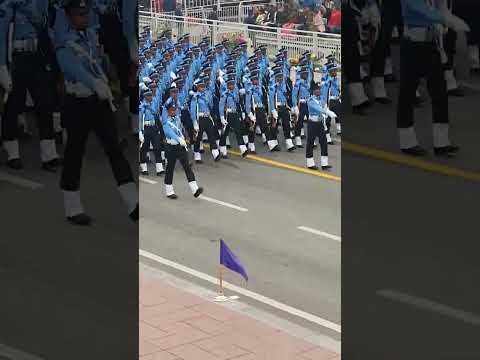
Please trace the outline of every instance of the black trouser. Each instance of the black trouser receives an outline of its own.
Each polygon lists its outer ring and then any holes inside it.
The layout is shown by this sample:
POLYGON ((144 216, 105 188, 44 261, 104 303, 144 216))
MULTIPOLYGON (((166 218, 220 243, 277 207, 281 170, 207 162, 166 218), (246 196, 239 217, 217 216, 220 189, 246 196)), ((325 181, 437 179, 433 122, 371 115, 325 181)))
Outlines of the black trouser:
POLYGON ((453 70, 454 64, 454 59, 456 51, 456 45, 457 35, 455 31, 451 29, 449 29, 444 37, 444 49, 447 56, 447 62, 444 66, 445 71, 446 70, 453 70))
POLYGON ((360 66, 362 59, 359 49, 359 43, 360 39, 357 21, 356 14, 349 5, 342 5, 342 22, 350 24, 352 26, 345 26, 342 30, 342 53, 349 55, 342 58, 342 71, 345 76, 346 83, 352 83, 361 82, 360 66))
MULTIPOLYGON (((120 83, 122 97, 126 97, 130 94, 129 90, 131 66, 130 54, 127 40, 123 35, 122 25, 115 13, 107 13, 100 16, 100 26, 99 39, 101 44, 103 44, 105 52, 109 57, 110 61, 116 66, 120 83)), ((138 108, 138 103, 130 109, 138 108)))
POLYGON ((434 43, 420 42, 414 42, 404 39, 401 44, 400 61, 400 86, 397 113, 397 128, 408 128, 414 125, 414 121, 413 117, 416 92, 419 84, 420 78, 425 77, 427 81, 427 87, 432 103, 433 123, 448 123, 448 100, 445 80, 439 51, 434 43))
POLYGON ((247 130, 245 128, 245 123, 239 119, 241 119, 241 115, 238 113, 227 113, 226 119, 228 123, 225 128, 225 130, 222 134, 220 138, 220 146, 226 146, 226 139, 229 134, 231 128, 235 134, 237 141, 238 146, 245 144, 242 136, 247 134, 247 130))
POLYGON ((206 117, 198 117, 199 127, 199 132, 196 140, 194 146, 194 152, 200 152, 200 143, 202 140, 203 133, 206 132, 208 137, 208 139, 210 146, 210 150, 218 149, 217 148, 216 140, 218 135, 215 128, 214 123, 210 116, 206 117))
POLYGON ((164 138, 163 133, 163 129, 156 125, 151 126, 145 126, 143 131, 144 141, 141 147, 140 152, 140 162, 145 164, 147 160, 146 157, 147 153, 150 149, 150 145, 152 145, 156 163, 162 162, 161 153, 164 149, 163 138, 164 138))
POLYGON ((267 141, 270 140, 276 140, 278 131, 276 127, 272 127, 271 121, 270 123, 266 110, 264 109, 266 108, 257 108, 256 111, 256 118, 257 122, 260 127, 261 131, 266 135, 267 141))
POLYGON ((62 116, 67 134, 67 141, 64 154, 64 161, 60 184, 62 189, 68 191, 78 191, 80 187, 80 182, 82 162, 89 133, 92 129, 96 134, 108 158, 116 181, 119 186, 123 184, 134 182, 131 168, 122 151, 119 144, 116 123, 112 112, 109 103, 105 101, 99 101, 96 97, 92 96, 88 98, 77 98, 70 96, 66 96, 62 109, 62 116))
POLYGON ((299 109, 299 113, 297 121, 295 128, 295 136, 301 136, 301 131, 304 125, 304 120, 308 118, 309 114, 308 113, 308 107, 306 103, 299 103, 298 107, 299 109))
POLYGON ((188 160, 188 153, 184 147, 179 145, 174 145, 166 144, 166 155, 167 163, 164 183, 167 185, 172 185, 173 181, 174 171, 177 159, 179 160, 185 172, 188 182, 195 181, 195 177, 188 160))
POLYGON ((291 124, 291 119, 289 111, 288 111, 286 106, 278 106, 277 110, 279 118, 281 122, 284 135, 285 139, 290 139, 292 138, 291 131, 293 130, 291 124))
MULTIPOLYGON (((341 105, 338 100, 330 100, 329 105, 329 109, 334 112, 338 114, 337 110, 339 109, 341 105)), ((332 120, 329 116, 326 121, 327 131, 328 134, 330 131, 331 124, 332 120)), ((337 117, 335 121, 337 122, 335 123, 341 123, 340 117, 337 117)))
POLYGON ((195 142, 194 131, 192 121, 190 117, 190 115, 189 110, 185 109, 181 109, 181 121, 188 135, 190 140, 190 144, 194 144, 195 142))
POLYGON ((306 154, 306 158, 310 158, 313 157, 313 152, 315 139, 318 138, 320 146, 321 154, 323 156, 328 156, 328 147, 325 128, 323 121, 314 122, 309 120, 307 123, 307 133, 306 154))
POLYGON ((36 113, 40 140, 54 138, 53 120, 52 115, 55 104, 56 93, 55 84, 55 73, 47 68, 46 58, 39 53, 25 52, 16 52, 13 56, 12 83, 12 88, 7 101, 2 119, 2 135, 4 140, 10 141, 18 139, 18 114, 24 113, 27 89, 30 93, 34 104, 34 109, 36 113))

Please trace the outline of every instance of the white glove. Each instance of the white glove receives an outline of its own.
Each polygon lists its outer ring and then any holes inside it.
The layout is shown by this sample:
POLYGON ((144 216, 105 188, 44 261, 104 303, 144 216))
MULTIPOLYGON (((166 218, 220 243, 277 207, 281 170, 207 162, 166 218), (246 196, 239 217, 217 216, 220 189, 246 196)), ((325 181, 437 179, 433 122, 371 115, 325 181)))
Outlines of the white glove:
POLYGON ((278 112, 275 110, 273 110, 272 113, 273 118, 276 120, 278 119, 278 112))
POLYGON ((454 15, 450 12, 448 11, 444 11, 443 15, 445 24, 447 27, 451 28, 457 32, 469 32, 470 28, 466 22, 462 19, 454 15))
POLYGON ((108 100, 113 98, 110 87, 106 83, 106 82, 100 79, 96 79, 95 81, 94 79, 94 90, 95 92, 101 100, 108 100))
POLYGON ((184 147, 187 145, 185 139, 181 138, 179 140, 179 144, 184 147))
POLYGON ((198 122, 195 121, 193 125, 194 130, 197 132, 199 131, 199 127, 198 122))
POLYGON ((298 116, 299 114, 299 110, 298 106, 296 106, 292 108, 293 113, 298 116))
POLYGON ((242 112, 242 120, 245 120, 245 114, 246 113, 242 112))
POLYGON ((167 144, 173 145, 177 145, 177 142, 175 140, 171 139, 168 139, 166 140, 167 144))
POLYGON ((337 118, 337 114, 330 110, 331 109, 326 108, 325 110, 325 114, 330 117, 334 119, 337 118))
POLYGON ((140 131, 139 134, 139 139, 142 144, 144 143, 144 137, 143 132, 140 131))
POLYGON ((1 67, 0 65, 0 87, 8 91, 11 89, 12 85, 12 83, 10 75, 8 72, 7 67, 6 65, 2 65, 1 67))
POLYGON ((222 117, 221 115, 221 122, 223 126, 226 126, 228 123, 223 115, 222 117))
POLYGON ((239 94, 241 95, 245 95, 245 89, 243 88, 239 90, 239 94))
POLYGON ((252 112, 251 111, 248 115, 248 116, 253 123, 254 121, 255 123, 256 119, 252 112))

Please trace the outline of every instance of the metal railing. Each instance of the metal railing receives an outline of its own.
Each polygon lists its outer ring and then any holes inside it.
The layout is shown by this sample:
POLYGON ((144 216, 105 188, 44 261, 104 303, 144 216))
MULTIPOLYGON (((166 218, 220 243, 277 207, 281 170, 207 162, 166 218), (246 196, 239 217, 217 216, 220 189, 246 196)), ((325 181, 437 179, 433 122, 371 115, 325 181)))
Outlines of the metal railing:
MULTIPOLYGON (((186 4, 182 9, 183 16, 206 19, 213 10, 220 21, 243 22, 248 17, 249 13, 253 7, 261 7, 272 3, 272 0, 255 0, 233 1, 229 1, 223 0, 219 2, 215 0, 191 0, 196 2, 192 2, 192 6, 186 4), (205 4, 201 6, 195 5, 198 3, 205 4)), ((172 12, 163 12, 156 8, 153 1, 149 12, 173 15, 175 14, 172 12)), ((283 4, 283 0, 275 0, 275 5, 283 4)))
POLYGON ((250 50, 261 45, 266 45, 270 55, 275 54, 279 48, 283 47, 287 48, 289 59, 298 59, 305 50, 310 50, 318 57, 327 56, 334 53, 339 63, 341 61, 341 36, 334 34, 294 30, 287 30, 280 28, 212 20, 202 18, 188 17, 182 17, 164 14, 157 14, 146 12, 139 12, 139 19, 140 25, 151 25, 153 35, 166 28, 172 29, 174 37, 188 32, 193 42, 198 43, 202 37, 208 37, 211 45, 220 42, 223 38, 236 39, 242 39, 248 43, 250 50))

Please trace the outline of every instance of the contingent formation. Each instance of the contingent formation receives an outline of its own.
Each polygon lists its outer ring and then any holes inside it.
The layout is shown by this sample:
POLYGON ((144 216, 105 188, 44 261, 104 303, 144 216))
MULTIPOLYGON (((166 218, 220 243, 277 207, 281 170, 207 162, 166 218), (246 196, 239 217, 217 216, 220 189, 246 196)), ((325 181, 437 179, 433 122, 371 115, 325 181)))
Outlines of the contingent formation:
POLYGON ((204 38, 197 44, 192 43, 189 34, 178 35, 175 42, 172 32, 168 29, 154 36, 149 26, 145 26, 139 38, 139 72, 140 104, 139 111, 140 165, 142 174, 148 175, 147 156, 153 149, 156 176, 165 175, 166 194, 170 198, 176 198, 173 186, 173 172, 176 160, 180 160, 194 196, 199 196, 203 190, 197 184, 189 162, 189 153, 193 153, 195 163, 201 164, 207 147, 214 161, 228 158, 231 137, 235 142, 242 157, 256 153, 256 137, 260 138, 269 152, 285 151, 290 152, 306 147, 306 167, 313 170, 329 170, 328 145, 334 144, 331 134, 341 135, 341 125, 335 111, 341 101, 336 59, 333 54, 328 56, 319 73, 315 72, 310 50, 305 51, 296 66, 292 66, 285 48, 280 48, 273 58, 268 57, 266 44, 249 51, 247 43, 243 42, 233 45, 227 40, 210 46, 210 38, 204 38), (319 168, 314 158, 314 148, 319 145, 321 151, 319 168))
POLYGON ((83 208, 80 195, 80 176, 87 138, 91 131, 97 135, 109 160, 120 194, 133 221, 138 221, 138 194, 132 171, 123 154, 114 114, 118 105, 132 109, 133 124, 138 125, 138 84, 135 79, 138 66, 138 44, 137 1, 99 0, 5 0, 0 2, 0 88, 2 94, 1 137, 9 168, 18 170, 23 168, 21 141, 25 128, 25 112, 32 111, 35 119, 39 140, 39 154, 43 170, 54 173, 61 170, 60 185, 63 194, 66 218, 73 224, 90 225, 91 219, 83 208), (116 70, 120 84, 122 99, 115 102, 107 75, 112 69, 116 70), (67 133, 63 159, 59 156, 57 149, 63 138, 55 136, 63 132, 67 133))
POLYGON ((462 97, 466 95, 465 90, 458 78, 459 68, 455 61, 457 43, 461 37, 466 39, 465 57, 470 63, 472 74, 480 71, 479 47, 480 41, 480 27, 476 18, 480 10, 479 1, 459 0, 394 0, 390 1, 370 0, 342 0, 343 23, 354 25, 342 27, 342 47, 344 48, 343 71, 346 80, 348 96, 355 114, 366 116, 374 104, 387 105, 393 103, 386 91, 385 82, 398 82, 398 96, 396 120, 399 148, 404 154, 415 156, 424 156, 428 151, 418 142, 414 125, 414 107, 422 103, 420 80, 425 78, 431 102, 433 119, 432 131, 434 156, 452 157, 459 151, 459 147, 451 143, 448 96, 462 97), (394 44, 400 47, 399 79, 395 79, 391 52, 391 48, 394 44))

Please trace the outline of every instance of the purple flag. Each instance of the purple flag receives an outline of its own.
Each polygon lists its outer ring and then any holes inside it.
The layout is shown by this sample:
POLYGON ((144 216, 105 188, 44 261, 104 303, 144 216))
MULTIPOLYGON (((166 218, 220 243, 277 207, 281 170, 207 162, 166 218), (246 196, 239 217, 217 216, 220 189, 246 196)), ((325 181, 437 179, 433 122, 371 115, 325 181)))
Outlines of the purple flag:
POLYGON ((248 280, 248 276, 244 268, 240 261, 233 253, 228 247, 222 239, 220 239, 220 264, 224 265, 227 268, 233 271, 238 273, 244 277, 247 282, 248 280))

